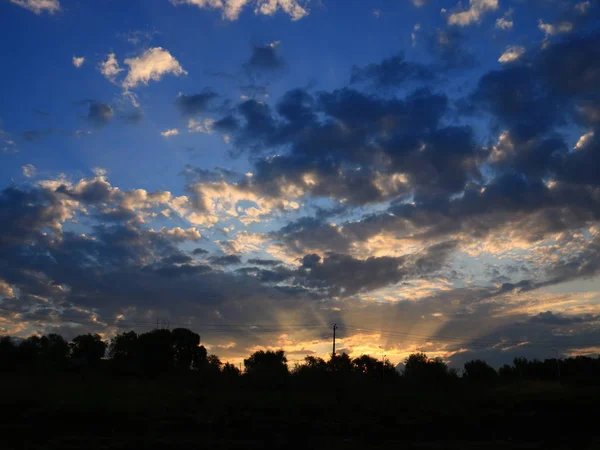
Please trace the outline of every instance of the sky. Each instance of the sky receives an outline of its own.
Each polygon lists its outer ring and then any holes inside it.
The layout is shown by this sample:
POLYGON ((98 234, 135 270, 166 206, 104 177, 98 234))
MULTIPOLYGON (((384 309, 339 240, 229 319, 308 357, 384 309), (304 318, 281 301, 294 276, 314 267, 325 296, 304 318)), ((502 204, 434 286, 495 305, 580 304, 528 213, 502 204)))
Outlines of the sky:
POLYGON ((91 331, 107 338, 131 329, 141 332, 158 327, 187 327, 200 334, 204 345, 223 360, 236 362, 258 349, 285 349, 291 364, 309 355, 326 357, 331 351, 332 326, 337 323, 337 350, 355 356, 367 354, 399 363, 411 352, 423 351, 457 366, 479 357, 498 367, 516 357, 541 358, 600 353, 600 1, 534 0, 142 0, 0 0, 0 52, 4 63, 0 83, 0 335, 21 336, 57 332, 68 338, 91 331))

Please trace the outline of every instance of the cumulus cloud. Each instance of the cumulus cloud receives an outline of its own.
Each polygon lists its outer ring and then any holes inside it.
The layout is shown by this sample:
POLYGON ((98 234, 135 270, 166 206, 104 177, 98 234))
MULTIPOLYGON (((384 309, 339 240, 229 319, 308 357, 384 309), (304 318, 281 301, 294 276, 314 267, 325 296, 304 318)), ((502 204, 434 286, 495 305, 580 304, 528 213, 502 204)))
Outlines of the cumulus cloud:
POLYGON ((498 60, 501 63, 505 64, 514 62, 520 59, 525 53, 525 48, 522 46, 508 46, 498 60))
POLYGON ((447 21, 449 25, 455 25, 463 27, 468 26, 474 23, 480 22, 484 14, 488 12, 497 10, 499 6, 498 0, 469 0, 469 9, 462 11, 453 13, 448 16, 447 21))
POLYGON ((81 68, 85 61, 85 57, 79 57, 73 56, 72 61, 73 65, 77 68, 81 68))
POLYGON ((166 50, 160 47, 155 47, 147 50, 138 57, 125 59, 125 64, 130 67, 122 85, 124 89, 129 89, 134 88, 140 84, 147 85, 150 80, 155 81, 161 80, 165 75, 170 74, 177 76, 187 75, 187 73, 176 59, 166 50))
POLYGON ((61 10, 61 8, 59 0, 10 0, 10 2, 14 4, 29 10, 39 15, 46 11, 49 14, 53 14, 61 10))
POLYGON ((104 75, 110 82, 115 82, 116 78, 119 73, 123 71, 123 69, 119 67, 119 64, 114 53, 107 54, 106 60, 100 63, 99 69, 102 75, 104 75))
POLYGON ((163 137, 169 137, 179 135, 179 130, 175 128, 173 129, 168 129, 164 131, 160 132, 163 137))
POLYGON ((305 6, 302 6, 301 2, 297 0, 169 0, 174 5, 181 5, 183 4, 194 5, 200 8, 213 9, 221 10, 223 19, 234 21, 237 20, 244 8, 249 5, 254 5, 254 14, 266 15, 270 16, 280 10, 287 14, 293 20, 298 20, 306 16, 309 12, 305 6))

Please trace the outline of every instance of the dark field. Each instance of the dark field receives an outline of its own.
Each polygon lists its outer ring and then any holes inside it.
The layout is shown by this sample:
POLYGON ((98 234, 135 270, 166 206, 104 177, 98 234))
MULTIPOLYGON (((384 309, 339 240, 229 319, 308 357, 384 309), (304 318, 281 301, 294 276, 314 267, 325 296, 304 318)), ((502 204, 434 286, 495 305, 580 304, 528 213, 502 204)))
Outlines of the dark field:
POLYGON ((563 386, 556 383, 518 383, 505 386, 455 389, 451 392, 410 389, 406 386, 357 386, 334 390, 298 388, 291 386, 274 389, 247 386, 240 382, 203 386, 193 377, 147 380, 136 378, 73 374, 55 374, 46 376, 4 376, 2 380, 0 431, 4 448, 52 449, 217 448, 430 448, 475 449, 482 448, 515 449, 519 448, 600 449, 600 432, 596 423, 600 410, 600 389, 596 387, 563 386))

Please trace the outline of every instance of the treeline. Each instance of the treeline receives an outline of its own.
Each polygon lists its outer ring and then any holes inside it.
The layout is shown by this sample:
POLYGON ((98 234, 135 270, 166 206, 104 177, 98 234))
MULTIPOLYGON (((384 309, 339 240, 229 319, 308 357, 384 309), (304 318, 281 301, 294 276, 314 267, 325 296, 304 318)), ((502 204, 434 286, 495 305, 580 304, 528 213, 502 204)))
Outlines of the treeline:
POLYGON ((223 363, 218 356, 211 354, 200 343, 200 336, 184 327, 171 330, 159 329, 140 334, 133 331, 118 334, 108 343, 97 334, 79 335, 69 342, 57 334, 34 336, 21 340, 5 337, 0 338, 0 372, 45 371, 76 371, 99 372, 115 375, 158 376, 177 374, 195 376, 206 381, 248 380, 269 385, 292 383, 306 386, 357 383, 391 384, 395 383, 445 388, 455 385, 490 385, 520 381, 556 381, 595 384, 600 381, 600 358, 580 356, 563 359, 530 360, 519 358, 497 370, 481 360, 468 361, 460 371, 449 367, 439 358, 429 358, 423 353, 411 354, 404 362, 404 369, 401 373, 389 362, 365 355, 353 359, 344 353, 326 360, 308 355, 302 364, 297 364, 290 370, 284 351, 257 351, 244 360, 244 371, 229 363, 223 363))

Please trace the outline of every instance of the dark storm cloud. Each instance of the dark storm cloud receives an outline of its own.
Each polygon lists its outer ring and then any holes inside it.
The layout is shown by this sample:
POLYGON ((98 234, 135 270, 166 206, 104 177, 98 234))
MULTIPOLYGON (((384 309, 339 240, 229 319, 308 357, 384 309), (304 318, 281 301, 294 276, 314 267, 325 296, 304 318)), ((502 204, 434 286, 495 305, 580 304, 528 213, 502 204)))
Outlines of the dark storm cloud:
POLYGON ((252 265, 263 266, 274 266, 282 264, 282 262, 278 260, 268 259, 252 258, 247 261, 247 263, 252 265))
POLYGON ((589 322, 598 322, 599 316, 590 314, 582 316, 568 316, 561 314, 556 314, 551 311, 545 311, 547 312, 540 313, 530 318, 530 322, 542 323, 550 325, 571 325, 584 323, 589 322))
POLYGON ((248 71, 252 73, 269 72, 273 72, 281 70, 286 67, 285 61, 279 53, 278 46, 279 48, 279 42, 274 42, 269 44, 253 46, 252 53, 250 57, 243 67, 248 71))
POLYGON ((409 82, 414 81, 430 81, 436 78, 435 70, 431 67, 423 64, 405 61, 403 53, 383 60, 379 63, 373 63, 364 67, 352 66, 350 83, 368 83, 378 88, 403 87, 409 82))
POLYGON ((207 259, 213 264, 219 266, 223 266, 241 264, 242 262, 240 255, 231 255, 213 256, 207 259))
POLYGON ((188 95, 186 94, 180 94, 175 101, 175 107, 179 110, 180 114, 187 117, 194 116, 201 114, 208 110, 211 106, 211 103, 219 96, 214 92, 208 90, 201 93, 188 95))
POLYGON ((194 255, 200 255, 207 254, 210 253, 206 250, 201 248, 197 248, 192 251, 193 256, 194 255))

